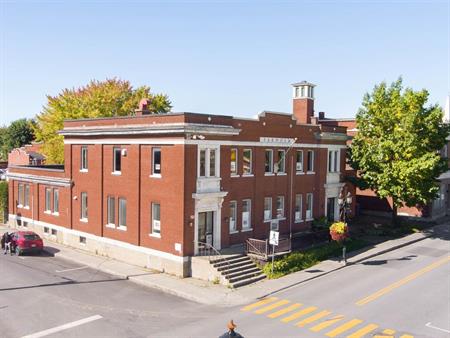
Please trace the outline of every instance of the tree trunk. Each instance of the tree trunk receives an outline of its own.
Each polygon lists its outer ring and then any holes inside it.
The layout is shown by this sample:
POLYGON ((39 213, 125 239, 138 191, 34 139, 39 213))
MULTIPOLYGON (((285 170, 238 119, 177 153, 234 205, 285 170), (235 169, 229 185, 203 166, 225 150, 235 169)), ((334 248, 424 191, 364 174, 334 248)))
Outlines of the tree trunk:
POLYGON ((392 224, 395 226, 399 225, 399 223, 397 213, 398 212, 397 205, 396 206, 395 202, 393 198, 392 215, 392 224))

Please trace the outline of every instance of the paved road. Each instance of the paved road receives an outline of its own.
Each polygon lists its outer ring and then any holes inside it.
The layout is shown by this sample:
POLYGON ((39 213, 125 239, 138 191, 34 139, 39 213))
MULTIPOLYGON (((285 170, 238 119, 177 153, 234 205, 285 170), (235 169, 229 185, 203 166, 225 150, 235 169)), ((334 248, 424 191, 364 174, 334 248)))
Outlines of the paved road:
POLYGON ((225 314, 215 316, 199 330, 198 323, 169 332, 174 336, 185 337, 184 333, 189 332, 190 336, 200 335, 212 338, 230 317, 238 324, 238 331, 246 337, 371 337, 409 337, 450 338, 450 244, 448 231, 440 234, 441 238, 428 239, 329 274, 320 278, 273 295, 269 299, 232 309, 225 314))
POLYGON ((186 325, 192 322, 203 322, 213 313, 218 314, 226 310, 222 308, 208 307, 143 287, 61 259, 47 256, 27 256, 21 257, 1 255, 0 260, 0 338, 14 338, 37 333, 46 330, 68 324, 69 328, 49 335, 53 337, 164 337, 164 332, 172 327, 186 325))
POLYGON ((415 337, 450 338, 450 291, 450 246, 449 233, 445 232, 438 238, 428 239, 329 274, 314 280, 271 295, 265 300, 238 307, 224 308, 201 305, 121 280, 85 267, 53 257, 18 257, 0 256, 0 337, 14 338, 28 335, 32 338, 41 336, 60 337, 215 337, 224 332, 227 321, 232 318, 238 325, 238 330, 246 337, 399 337, 406 338, 415 337))

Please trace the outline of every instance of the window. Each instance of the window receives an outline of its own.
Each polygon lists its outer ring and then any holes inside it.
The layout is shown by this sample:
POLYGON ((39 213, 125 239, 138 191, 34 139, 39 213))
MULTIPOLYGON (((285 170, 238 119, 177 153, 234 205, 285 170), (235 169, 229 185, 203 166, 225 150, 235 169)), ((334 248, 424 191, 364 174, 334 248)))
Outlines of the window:
POLYGON ((79 243, 83 245, 86 245, 86 237, 80 236, 79 237, 79 243))
POLYGON ((299 172, 303 172, 303 150, 302 152, 301 150, 296 152, 296 171, 299 172))
POLYGON ((270 197, 265 197, 264 200, 264 219, 265 221, 273 219, 272 218, 272 198, 270 197))
POLYGON ((296 222, 297 222, 301 221, 302 217, 302 195, 300 194, 296 194, 295 199, 295 213, 294 217, 296 222))
POLYGON ((283 150, 278 150, 278 172, 281 173, 285 173, 285 151, 283 150))
POLYGON ((152 234, 159 236, 160 236, 160 204, 158 203, 152 203, 152 234))
POLYGON ((313 172, 314 170, 314 151, 312 150, 308 150, 308 154, 307 171, 309 172, 313 172))
POLYGON ((122 198, 119 198, 119 221, 118 219, 119 223, 118 222, 119 227, 127 228, 125 227, 127 226, 126 219, 126 199, 122 198))
POLYGON ((81 149, 81 159, 80 170, 83 171, 87 171, 88 169, 88 150, 87 146, 82 146, 81 149))
POLYGON ((21 207, 24 205, 24 200, 23 202, 24 196, 24 189, 23 184, 19 183, 18 186, 18 206, 21 207))
POLYGON ((251 200, 249 199, 245 199, 242 203, 242 229, 245 230, 251 229, 251 200))
POLYGON ((56 236, 57 234, 57 230, 55 229, 51 229, 51 234, 52 236, 56 236))
POLYGON ((29 207, 30 205, 29 201, 30 197, 30 186, 29 184, 25 184, 24 187, 24 205, 25 207, 29 207))
POLYGON ((303 86, 301 86, 301 97, 305 97, 305 87, 303 86))
POLYGON ((313 218, 313 194, 311 193, 307 193, 306 198, 306 219, 309 220, 313 218))
POLYGON ((237 160, 238 154, 238 150, 234 148, 232 150, 231 148, 230 159, 231 163, 230 164, 230 169, 231 175, 237 175, 238 173, 238 164, 237 160))
POLYGON ((244 175, 248 175, 252 174, 252 150, 250 149, 244 149, 243 154, 243 173, 244 175))
POLYGON ((153 148, 152 151, 152 175, 160 176, 161 174, 161 149, 159 148, 153 148))
POLYGON ((86 192, 82 192, 81 195, 81 220, 86 221, 87 221, 88 217, 88 197, 86 192))
POLYGON ((339 160, 339 151, 335 150, 331 151, 331 149, 328 153, 328 171, 331 172, 338 172, 339 170, 339 164, 338 166, 339 160))
POLYGON ((295 87, 295 97, 299 97, 299 87, 295 87))
POLYGON ((216 164, 215 157, 216 153, 215 149, 210 149, 209 152, 209 176, 211 177, 215 177, 215 172, 216 164))
POLYGON ((231 201, 230 204, 230 210, 229 225, 229 229, 230 233, 238 231, 237 230, 237 225, 236 221, 237 217, 237 202, 235 201, 231 201))
POLYGON ((114 149, 113 147, 113 172, 118 173, 122 172, 121 171, 121 148, 119 148, 115 147, 114 149))
POLYGON ((215 177, 216 175, 216 149, 200 149, 199 160, 199 164, 198 162, 199 168, 199 177, 215 177))
POLYGON ((107 224, 116 226, 115 225, 115 197, 111 196, 108 196, 107 199, 107 224))
POLYGON ((284 196, 278 196, 277 199, 277 218, 283 218, 284 216, 284 196))
POLYGON ((45 188, 45 212, 51 212, 51 189, 49 188, 45 188))
POLYGON ((59 212, 59 190, 57 189, 53 189, 53 213, 58 214, 59 212))
POLYGON ((49 227, 44 227, 44 233, 48 234, 50 231, 49 227))
POLYGON ((269 149, 268 149, 266 150, 265 151, 265 173, 272 173, 273 171, 273 151, 269 149))

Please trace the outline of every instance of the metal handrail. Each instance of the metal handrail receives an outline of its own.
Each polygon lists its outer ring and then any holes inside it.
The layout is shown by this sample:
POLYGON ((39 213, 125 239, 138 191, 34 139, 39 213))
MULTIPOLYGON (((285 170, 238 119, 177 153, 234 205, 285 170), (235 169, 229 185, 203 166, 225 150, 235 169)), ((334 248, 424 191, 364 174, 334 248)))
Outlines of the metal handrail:
MULTIPOLYGON (((246 252, 249 253, 250 251, 248 247, 250 246, 254 249, 255 253, 258 253, 264 254, 264 259, 267 259, 268 255, 267 248, 267 240, 257 240, 265 243, 265 252, 263 253, 254 245, 251 242, 250 239, 247 239, 246 242, 247 246, 246 248, 246 252)), ((256 239, 251 239, 251 240, 255 240, 256 239)))
POLYGON ((228 269, 230 266, 230 262, 225 258, 223 256, 220 252, 220 251, 215 248, 210 244, 203 242, 198 241, 196 242, 198 249, 199 247, 199 256, 208 256, 208 259, 211 264, 211 256, 216 257, 218 257, 218 260, 222 262, 226 262, 228 269), (205 248, 205 254, 206 252, 209 254, 202 255, 200 252, 200 248, 202 245, 204 250, 205 248), (210 253, 212 252, 213 254, 210 253))

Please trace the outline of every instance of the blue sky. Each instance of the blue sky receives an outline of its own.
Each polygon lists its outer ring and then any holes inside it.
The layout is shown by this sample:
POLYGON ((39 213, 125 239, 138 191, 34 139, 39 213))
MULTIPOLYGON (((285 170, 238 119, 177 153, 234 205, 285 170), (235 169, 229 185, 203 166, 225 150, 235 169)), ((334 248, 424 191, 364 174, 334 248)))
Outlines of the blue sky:
POLYGON ((291 83, 306 80, 316 84, 316 111, 324 111, 330 117, 351 117, 355 115, 363 95, 381 81, 391 82, 401 75, 406 85, 416 89, 427 88, 430 92, 430 102, 442 104, 450 91, 450 1, 136 1, 132 2, 116 1, 45 1, 0 1, 1 10, 0 23, 0 125, 21 117, 31 117, 40 112, 48 94, 55 95, 64 88, 85 85, 89 80, 116 77, 128 80, 135 86, 150 85, 153 91, 167 93, 173 102, 173 111, 189 111, 250 117, 264 110, 291 112, 291 83))

